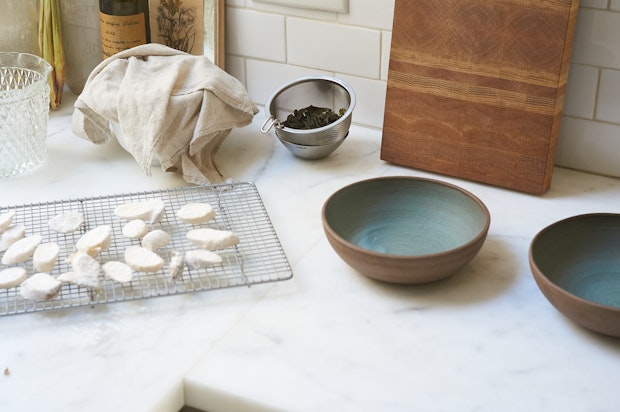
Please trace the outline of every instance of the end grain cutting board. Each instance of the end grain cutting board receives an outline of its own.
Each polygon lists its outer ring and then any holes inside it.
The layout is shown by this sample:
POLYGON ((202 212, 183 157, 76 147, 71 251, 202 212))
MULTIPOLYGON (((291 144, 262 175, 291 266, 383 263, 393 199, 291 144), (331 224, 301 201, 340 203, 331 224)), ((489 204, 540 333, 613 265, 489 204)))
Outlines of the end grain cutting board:
POLYGON ((535 194, 544 193, 550 186, 555 156, 556 146, 578 5, 578 0, 396 0, 389 68, 381 153, 381 158, 389 162, 535 194))

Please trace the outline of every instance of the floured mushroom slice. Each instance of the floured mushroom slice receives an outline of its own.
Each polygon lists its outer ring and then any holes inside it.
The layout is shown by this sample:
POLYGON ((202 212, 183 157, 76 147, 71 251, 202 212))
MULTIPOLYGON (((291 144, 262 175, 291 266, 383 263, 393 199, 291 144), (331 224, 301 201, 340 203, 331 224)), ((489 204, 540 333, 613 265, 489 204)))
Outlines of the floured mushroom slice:
POLYGON ((48 221, 48 226, 55 231, 59 233, 66 234, 71 233, 77 230, 84 224, 84 219, 83 214, 77 211, 72 212, 62 213, 55 216, 48 221))
POLYGON ((20 239, 15 242, 7 249, 2 258, 2 263, 6 265, 10 265, 23 262, 32 257, 35 250, 38 247, 42 240, 42 236, 38 234, 34 234, 20 239))
POLYGON ((190 269, 202 269, 214 265, 218 264, 222 262, 222 258, 217 254, 208 250, 202 249, 197 250, 191 250, 186 252, 185 257, 185 261, 187 265, 190 269))
POLYGON ((67 271, 69 272, 64 272, 55 277, 57 278, 56 279, 62 283, 67 283, 76 284, 76 278, 77 274, 76 273, 72 271, 67 271))
POLYGON ((10 227, 16 214, 17 213, 13 210, 0 214, 0 233, 4 232, 4 231, 10 227))
POLYGON ((207 203, 187 203, 176 212, 177 216, 182 222, 195 225, 205 223, 215 218, 216 213, 212 206, 207 203))
POLYGON ((159 199, 150 199, 145 201, 122 204, 118 206, 114 209, 114 214, 118 217, 125 220, 130 220, 139 219, 149 223, 157 223, 162 219, 165 207, 163 200, 159 199))
POLYGON ((6 289, 15 287, 21 284, 27 277, 27 273, 25 269, 21 267, 10 267, 0 271, 0 288, 6 288, 6 289))
POLYGON ((155 272, 161 269, 164 265, 164 260, 154 252, 142 246, 130 246, 126 248, 124 256, 125 258, 125 263, 129 265, 133 270, 140 272, 155 272))
POLYGON ((25 227, 22 225, 13 225, 4 231, 0 236, 0 252, 5 251, 14 243, 18 240, 23 238, 25 235, 25 227))
POLYGON ((146 224, 143 220, 139 219, 132 219, 123 226, 122 231, 123 235, 131 239, 138 239, 144 236, 148 232, 148 228, 146 224))
POLYGON ((33 275, 22 282, 20 288, 20 293, 23 298, 30 300, 42 301, 51 299, 57 295, 61 286, 61 282, 57 279, 47 273, 41 272, 33 275))
POLYGON ((76 285, 91 288, 98 288, 100 284, 99 274, 101 273, 101 264, 85 251, 80 251, 75 253, 71 260, 71 265, 72 271, 64 273, 58 276, 59 280, 64 282, 76 284, 76 285))
POLYGON ((195 245, 201 248, 212 250, 224 249, 228 247, 236 245, 239 241, 239 237, 231 231, 223 230, 218 230, 210 228, 200 228, 198 229, 190 230, 186 235, 187 239, 191 241, 195 245))
POLYGON ((183 254, 176 251, 172 251, 169 266, 169 274, 170 280, 174 280, 179 279, 182 275, 184 268, 185 264, 183 254))
POLYGON ((102 267, 104 273, 108 278, 121 283, 125 283, 129 282, 133 279, 134 273, 133 269, 125 263, 118 261, 110 261, 103 264, 102 267))
POLYGON ((78 251, 83 251, 87 252, 92 256, 97 256, 100 251, 108 248, 111 241, 111 227, 108 225, 100 225, 82 235, 78 241, 77 241, 75 246, 78 251))
POLYGON ((60 250, 59 245, 53 242, 47 243, 42 243, 37 246, 34 252, 33 257, 33 264, 36 271, 43 272, 48 272, 52 270, 57 260, 58 256, 60 250))
POLYGON ((170 235, 166 232, 160 229, 156 229, 149 232, 143 237, 142 242, 141 241, 142 246, 152 251, 155 251, 167 245, 171 241, 170 235))

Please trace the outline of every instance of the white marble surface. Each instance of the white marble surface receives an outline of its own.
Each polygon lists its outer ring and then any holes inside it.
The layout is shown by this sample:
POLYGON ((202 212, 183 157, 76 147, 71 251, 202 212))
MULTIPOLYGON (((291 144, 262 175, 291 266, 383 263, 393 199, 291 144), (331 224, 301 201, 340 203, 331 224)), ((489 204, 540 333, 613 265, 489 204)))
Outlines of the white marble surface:
MULTIPOLYGON (((42 313, 0 317, 0 411, 176 411, 185 404, 216 412, 265 410, 322 411, 616 411, 620 402, 620 340, 592 333, 572 324, 556 311, 539 292, 530 273, 527 258, 530 240, 541 228, 557 220, 580 213, 620 211, 620 181, 556 168, 552 188, 545 196, 533 196, 387 164, 379 159, 381 132, 354 126, 347 141, 331 157, 317 162, 294 159, 272 136, 261 135, 258 129, 264 118, 261 112, 252 126, 233 131, 218 158, 229 178, 255 182, 293 268, 294 278, 285 282, 42 313), (320 213, 324 199, 342 186, 361 179, 386 175, 428 176, 454 183, 478 195, 487 205, 493 217, 488 239, 477 257, 457 275, 440 283, 418 286, 397 286, 371 281, 354 272, 335 255, 322 233, 320 213)), ((0 181, 0 206, 185 185, 180 177, 154 169, 151 178, 144 175, 134 160, 115 143, 97 147, 72 135, 68 127, 73 97, 66 95, 63 111, 52 114, 49 126, 49 152, 47 164, 29 176, 0 181)))

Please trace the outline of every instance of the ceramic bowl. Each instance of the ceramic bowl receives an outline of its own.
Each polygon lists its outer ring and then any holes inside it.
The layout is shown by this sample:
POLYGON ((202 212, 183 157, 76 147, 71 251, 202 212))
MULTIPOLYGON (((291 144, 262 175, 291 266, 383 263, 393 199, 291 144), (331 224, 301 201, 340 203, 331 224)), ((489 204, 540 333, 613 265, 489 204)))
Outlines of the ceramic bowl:
POLYGON ((555 223, 540 231, 531 242, 529 254, 530 266, 535 280, 542 293, 557 310, 576 323, 588 329, 608 335, 620 337, 620 214, 587 214, 568 218, 555 223))
POLYGON ((490 224, 490 215, 485 205, 476 197, 462 188, 443 182, 429 179, 412 177, 381 177, 357 182, 340 189, 328 198, 322 209, 322 222, 327 239, 338 255, 348 264, 362 274, 371 278, 394 283, 413 284, 436 281, 453 275, 474 258, 484 243, 490 224))

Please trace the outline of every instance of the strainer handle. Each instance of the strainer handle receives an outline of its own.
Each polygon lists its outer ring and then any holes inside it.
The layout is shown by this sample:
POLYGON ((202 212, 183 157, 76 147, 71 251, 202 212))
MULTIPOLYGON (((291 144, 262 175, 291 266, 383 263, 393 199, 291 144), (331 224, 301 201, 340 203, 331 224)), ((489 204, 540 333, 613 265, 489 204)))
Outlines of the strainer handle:
POLYGON ((271 116, 265 120, 262 125, 260 129, 261 133, 266 133, 270 131, 275 125, 276 128, 280 128, 282 127, 280 121, 272 116, 271 116))

